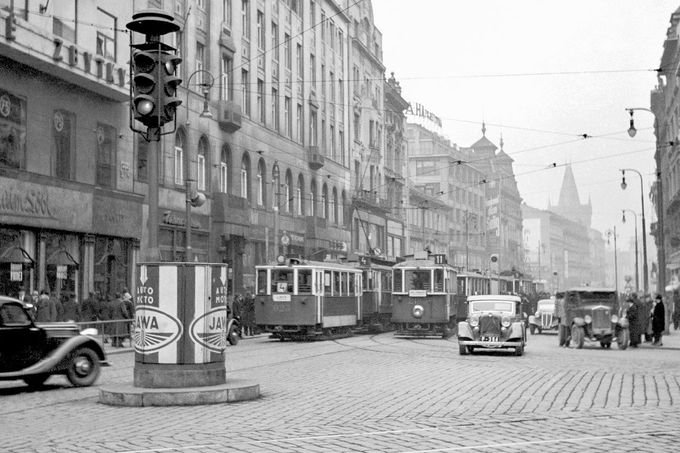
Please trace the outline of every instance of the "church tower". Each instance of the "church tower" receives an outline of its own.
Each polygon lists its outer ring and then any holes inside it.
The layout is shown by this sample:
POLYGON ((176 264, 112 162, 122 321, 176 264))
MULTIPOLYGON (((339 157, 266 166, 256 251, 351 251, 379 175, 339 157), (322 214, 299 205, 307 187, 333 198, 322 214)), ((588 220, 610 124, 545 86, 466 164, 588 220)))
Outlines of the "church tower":
POLYGON ((591 226, 592 214, 592 206, 589 198, 588 204, 581 204, 571 165, 566 166, 557 206, 548 206, 548 209, 563 217, 578 223, 588 228, 591 226))

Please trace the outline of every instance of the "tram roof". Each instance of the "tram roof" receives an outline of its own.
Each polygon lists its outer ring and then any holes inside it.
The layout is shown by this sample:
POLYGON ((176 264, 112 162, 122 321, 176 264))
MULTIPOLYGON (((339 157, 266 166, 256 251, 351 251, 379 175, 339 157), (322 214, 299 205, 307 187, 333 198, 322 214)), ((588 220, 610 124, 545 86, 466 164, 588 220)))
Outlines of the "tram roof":
POLYGON ((452 265, 444 263, 440 264, 436 264, 432 259, 409 259, 393 265, 393 268, 418 268, 416 267, 425 268, 449 268, 455 271, 455 269, 452 265))
POLYGON ((255 269, 291 269, 295 268, 300 269, 327 269, 351 271, 362 272, 354 263, 347 263, 324 261, 319 261, 301 260, 301 263, 293 264, 284 263, 280 264, 275 262, 263 265, 257 265, 255 269))
POLYGON ((560 292, 613 292, 617 291, 613 288, 607 287, 597 287, 583 286, 579 286, 577 287, 572 287, 560 292))

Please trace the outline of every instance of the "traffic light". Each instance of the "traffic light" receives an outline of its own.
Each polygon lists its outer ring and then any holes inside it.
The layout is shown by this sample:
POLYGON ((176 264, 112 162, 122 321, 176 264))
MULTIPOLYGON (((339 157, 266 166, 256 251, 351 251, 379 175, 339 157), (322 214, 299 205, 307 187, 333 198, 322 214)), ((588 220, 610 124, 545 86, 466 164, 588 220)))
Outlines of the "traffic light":
POLYGON ((149 128, 157 128, 161 126, 159 123, 159 111, 157 106, 160 105, 159 86, 159 72, 157 66, 159 52, 153 49, 147 50, 137 49, 133 51, 132 60, 132 69, 134 73, 133 81, 131 106, 134 115, 134 119, 139 121, 149 128))
POLYGON ((498 255, 496 254, 492 254, 490 257, 490 262, 495 264, 496 263, 498 262, 498 255))
POLYGON ((10 13, 5 19, 5 38, 10 41, 16 40, 16 19, 14 14, 10 13))
POLYGON ((161 52, 162 69, 161 72, 162 87, 161 94, 161 124, 173 121, 175 117, 176 108, 182 103, 176 96, 177 87, 181 84, 181 79, 176 76, 177 67, 181 61, 181 58, 170 52, 161 52))

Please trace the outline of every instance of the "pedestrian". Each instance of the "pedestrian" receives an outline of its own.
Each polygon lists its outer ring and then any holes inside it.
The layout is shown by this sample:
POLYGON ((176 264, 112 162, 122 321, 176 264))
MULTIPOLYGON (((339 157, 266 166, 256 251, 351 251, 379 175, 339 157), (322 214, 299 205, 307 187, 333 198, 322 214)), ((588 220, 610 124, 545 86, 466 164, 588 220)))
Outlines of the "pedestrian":
POLYGON ((558 338, 560 347, 569 347, 570 341, 570 327, 568 323, 567 315, 566 310, 566 301, 564 297, 555 296, 555 308, 554 312, 558 320, 558 338))
POLYGON ((47 290, 42 290, 37 302, 36 309, 36 315, 35 322, 55 322, 57 314, 53 299, 51 299, 47 290))
POLYGON ((114 298, 109 294, 100 296, 99 314, 98 315, 99 320, 102 321, 103 341, 104 343, 108 343, 110 338, 114 335, 113 322, 113 306, 114 298))
MULTIPOLYGON (((124 308, 123 312, 126 317, 126 319, 131 320, 134 318, 134 314, 135 310, 133 300, 132 302, 132 297, 129 292, 125 292, 122 297, 123 304, 124 308)), ((127 321, 125 325, 126 338, 130 341, 130 344, 132 344, 132 340, 131 335, 132 325, 131 321, 127 321)))
POLYGON ((39 293, 37 290, 33 290, 31 294, 30 300, 27 302, 27 306, 29 310, 29 313, 35 322, 36 319, 37 313, 37 308, 39 300, 39 293))
POLYGON ((81 308, 81 316, 82 320, 87 321, 96 321, 98 318, 99 309, 95 292, 90 292, 87 298, 83 300, 81 308))
POLYGON ((654 339, 653 345, 658 346, 663 346, 661 340, 663 332, 665 329, 665 308, 663 302, 662 296, 659 294, 657 294, 654 303, 652 319, 652 332, 654 339))
POLYGON ((644 297, 643 308, 644 318, 641 324, 643 329, 644 339, 646 343, 652 343, 652 312, 654 303, 650 294, 646 294, 644 297))
POLYGON ((255 299, 253 294, 251 291, 247 291, 243 301, 242 313, 241 317, 242 321, 242 326, 244 326, 244 333, 251 336, 254 335, 255 326, 254 325, 254 301, 255 299))
POLYGON ((629 322, 630 340, 630 346, 633 348, 637 348, 641 340, 641 330, 640 326, 641 318, 641 305, 635 293, 633 293, 627 301, 630 304, 627 310, 626 316, 629 322))
POLYGON ((65 299, 63 303, 63 320, 66 321, 79 322, 81 319, 81 312, 80 307, 75 298, 75 294, 71 293, 65 299))
POLYGON ((672 318, 673 322, 674 330, 678 330, 680 327, 680 292, 676 289, 673 293, 673 311, 672 318))
POLYGON ((128 335, 128 331, 127 327, 128 321, 131 317, 127 307, 120 293, 115 293, 111 303, 112 316, 111 317, 114 322, 112 328, 112 347, 122 347, 124 338, 128 335))
POLYGON ((56 314, 54 320, 58 322, 64 321, 63 301, 65 297, 64 293, 60 295, 54 294, 50 297, 55 308, 56 314))

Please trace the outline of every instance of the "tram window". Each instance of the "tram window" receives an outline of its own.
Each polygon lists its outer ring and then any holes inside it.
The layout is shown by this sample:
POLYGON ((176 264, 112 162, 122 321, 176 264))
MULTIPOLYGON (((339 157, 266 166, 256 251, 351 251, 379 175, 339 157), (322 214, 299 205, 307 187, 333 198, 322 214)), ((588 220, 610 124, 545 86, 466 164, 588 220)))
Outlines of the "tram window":
POLYGON ((331 294, 332 284, 331 271, 324 271, 324 293, 325 295, 329 295, 331 294))
POLYGON ((373 290, 373 283, 372 272, 369 270, 364 270, 363 273, 364 277, 364 281, 366 281, 366 289, 369 291, 373 290))
POLYGON ((298 269, 298 294, 308 293, 306 294, 312 293, 312 271, 307 269, 298 269))
POLYGON ((406 270, 405 273, 406 291, 415 290, 430 290, 430 270, 428 269, 426 270, 406 270))
POLYGON ((355 284, 355 274, 353 273, 349 273, 349 289, 348 294, 350 295, 354 295, 356 291, 355 284))
POLYGON ((338 272, 334 272, 332 273, 333 277, 333 294, 338 297, 341 293, 340 288, 340 273, 338 272))
POLYGON ((402 269, 398 269, 393 271, 393 291, 396 292, 401 292, 403 291, 402 278, 402 269))
POLYGON ((381 273, 382 291, 388 291, 388 292, 392 290, 391 277, 391 273, 389 272, 383 272, 381 273))
POLYGON ((443 292, 444 290, 444 270, 442 269, 434 269, 434 291, 437 292, 443 292))
POLYGON ((293 270, 287 270, 276 270, 272 271, 272 278, 271 289, 272 293, 293 293, 293 270))
POLYGON ((259 269, 257 272, 257 294, 262 295, 267 294, 267 270, 265 269, 259 269))
POLYGON ((339 295, 347 295, 348 293, 348 276, 347 272, 341 272, 341 294, 339 295))

